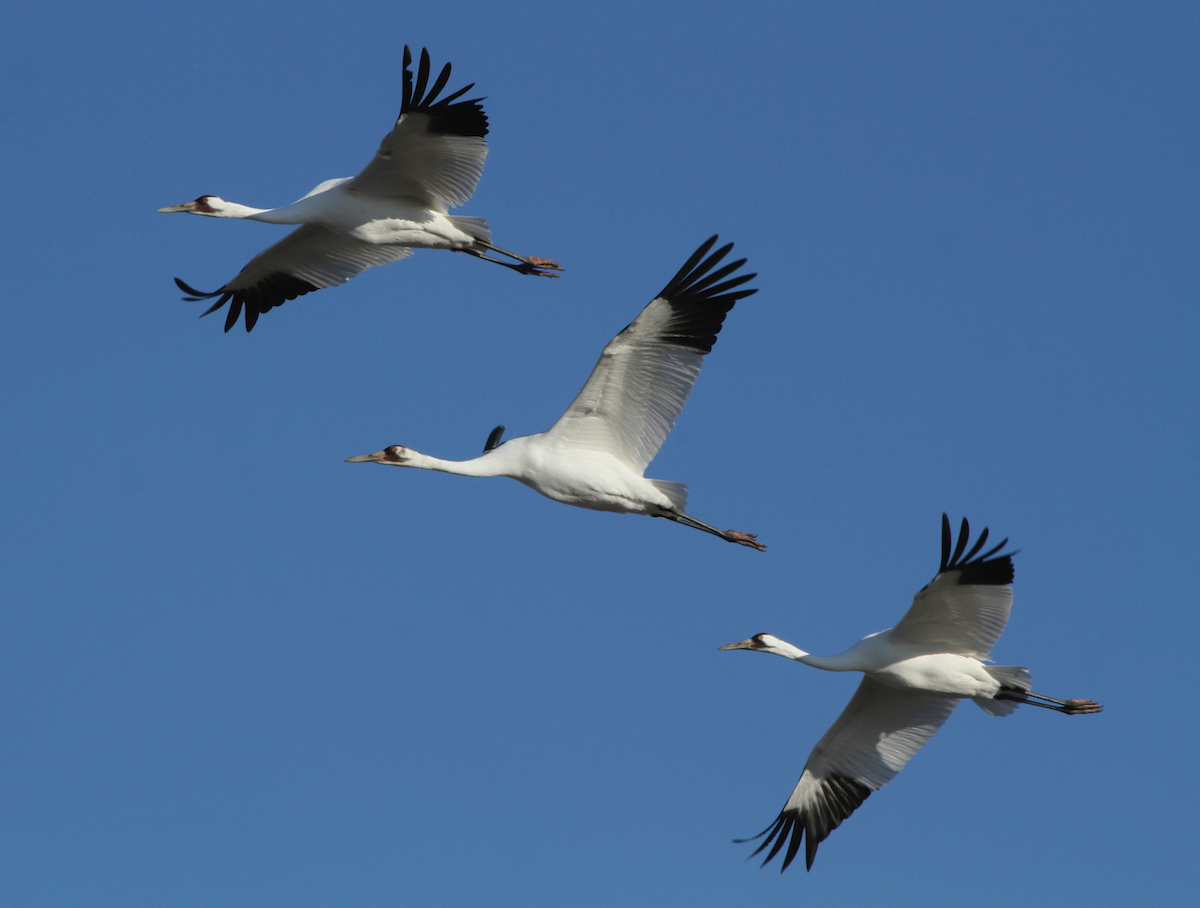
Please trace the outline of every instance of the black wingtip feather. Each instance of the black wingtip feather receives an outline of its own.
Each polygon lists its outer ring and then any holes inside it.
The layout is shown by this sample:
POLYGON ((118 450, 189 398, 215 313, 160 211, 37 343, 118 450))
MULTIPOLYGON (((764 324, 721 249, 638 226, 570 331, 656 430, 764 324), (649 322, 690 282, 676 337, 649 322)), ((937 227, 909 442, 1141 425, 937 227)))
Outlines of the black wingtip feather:
MULTIPOLYGON (((742 258, 731 263, 726 264, 702 280, 695 283, 689 288, 690 292, 695 293, 708 289, 746 263, 746 259, 742 258)), ((733 286, 743 283, 758 275, 754 274, 745 274, 726 283, 733 286)))
POLYGON ((740 275, 724 280, 747 262, 744 258, 721 267, 716 267, 734 247, 730 242, 708 255, 719 238, 714 234, 696 250, 656 297, 668 301, 676 314, 661 338, 663 342, 691 348, 705 354, 710 352, 727 314, 739 300, 756 293, 757 289, 734 290, 756 276, 752 274, 740 275))
POLYGON ((805 846, 806 869, 811 870, 820 843, 868 798, 872 790, 856 780, 842 775, 832 775, 824 780, 821 799, 805 810, 798 809, 784 810, 768 828, 750 839, 733 840, 739 844, 765 837, 763 843, 748 857, 752 858, 771 847, 761 866, 765 866, 787 845, 780 872, 785 871, 797 855, 802 841, 805 846))
POLYGON ((942 524, 942 549, 939 573, 945 570, 948 564, 952 541, 952 537, 950 525, 947 514, 943 513, 942 524))
POLYGON ((413 91, 413 96, 417 99, 421 99, 424 95, 427 84, 431 66, 430 58, 427 49, 423 47, 418 67, 417 79, 413 91))
POLYGON ((236 295, 231 302, 224 327, 224 332, 228 333, 235 324, 236 324, 242 308, 242 301, 236 295))
POLYGON ((966 546, 969 536, 969 525, 967 519, 964 517, 961 524, 958 542, 956 546, 950 563, 953 564, 958 562, 966 546))
MULTIPOLYGON (((223 294, 219 300, 202 313, 200 317, 202 318, 220 309, 232 297, 232 293, 226 292, 228 293, 223 294)), ((200 301, 198 300, 188 300, 191 301, 200 301)))
POLYGON ((210 293, 197 290, 177 277, 173 279, 179 289, 190 295, 183 298, 187 301, 198 301, 204 299, 208 299, 220 295, 224 288, 221 288, 216 291, 210 293))
POLYGON ((434 134, 485 137, 488 133, 488 119, 481 106, 482 97, 453 103, 473 87, 473 82, 440 100, 436 98, 449 81, 452 67, 447 62, 432 85, 426 93, 431 67, 430 59, 427 49, 422 48, 415 85, 411 68, 412 54, 406 45, 404 59, 402 101, 400 114, 413 113, 426 113, 429 117, 428 129, 434 134))
POLYGON ((1015 575, 1012 557, 1016 551, 996 556, 1008 542, 1007 538, 979 556, 975 555, 983 546, 989 534, 986 527, 967 555, 963 557, 969 537, 969 523, 965 517, 962 522, 958 542, 951 557, 950 553, 952 538, 948 516, 943 514, 942 561, 938 574, 948 571, 959 571, 958 585, 1007 585, 1012 583, 1015 575))
POLYGON ((410 69, 412 58, 411 52, 409 47, 405 44, 403 56, 402 79, 403 84, 402 95, 401 113, 406 112, 411 107, 412 91, 412 75, 410 69))
POLYGON ((429 92, 431 98, 436 97, 444 88, 449 79, 451 71, 451 65, 447 62, 429 92))
POLYGON ((245 325, 247 332, 251 331, 261 315, 282 304, 319 288, 307 281, 284 272, 275 272, 265 276, 256 285, 230 290, 225 285, 212 293, 204 293, 195 290, 176 277, 177 286, 193 296, 184 298, 193 302, 220 296, 200 317, 204 317, 222 308, 226 303, 230 303, 224 330, 228 332, 237 322, 244 306, 245 310, 245 325))
POLYGON ((988 538, 989 532, 988 528, 985 527, 981 534, 966 556, 966 560, 969 561, 975 557, 975 556, 983 546, 988 538))
MULTIPOLYGON (((739 276, 714 287, 708 288, 708 293, 714 296, 727 296, 734 295, 728 292, 756 277, 758 273, 750 273, 739 276)), ((735 295, 737 300, 758 292, 756 289, 751 288, 746 291, 742 291, 735 295)), ((696 288, 692 288, 690 292, 696 292, 696 288)))
POLYGON ((714 234, 698 248, 679 270, 659 296, 664 298, 668 298, 667 294, 690 273, 719 238, 714 234))
POLYGON ((794 813, 784 811, 766 831, 760 835, 766 834, 766 838, 750 857, 755 857, 769 846, 773 846, 760 866, 763 867, 778 853, 794 824, 794 813))
MULTIPOLYGON (((787 849, 780 869, 780 873, 784 872, 794 859, 799 849, 801 842, 801 835, 793 835, 787 849)), ((810 846, 815 858, 815 846, 812 845, 812 835, 807 835, 807 844, 810 846)), ((811 868, 812 859, 810 857, 807 861, 809 868, 811 868)))

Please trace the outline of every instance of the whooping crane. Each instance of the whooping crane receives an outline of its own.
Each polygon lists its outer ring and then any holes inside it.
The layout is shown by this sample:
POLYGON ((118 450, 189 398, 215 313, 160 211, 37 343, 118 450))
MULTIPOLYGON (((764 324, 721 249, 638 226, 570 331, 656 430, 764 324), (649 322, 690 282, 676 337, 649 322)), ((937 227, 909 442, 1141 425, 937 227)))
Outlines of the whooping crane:
POLYGON ((426 95, 431 59, 423 48, 415 88, 412 81, 410 49, 405 45, 403 57, 403 94, 399 117, 372 160, 356 177, 325 180, 297 202, 277 209, 257 209, 207 195, 182 204, 158 209, 164 212, 304 225, 254 257, 235 278, 211 294, 194 289, 178 278, 174 279, 190 301, 220 297, 202 316, 230 303, 224 330, 228 332, 245 306, 245 329, 250 332, 261 314, 303 294, 342 284, 368 268, 407 258, 413 248, 450 249, 503 265, 521 273, 553 277, 562 268, 549 259, 519 256, 492 245, 489 226, 483 218, 448 216, 448 208, 466 203, 480 179, 487 153, 488 120, 477 99, 453 102, 472 88, 473 83, 437 101, 451 74, 448 62, 426 95), (509 263, 485 254, 490 251, 514 259, 509 263))
POLYGON ((750 534, 717 529, 686 514, 687 485, 643 477, 644 471, 664 442, 691 391, 706 354, 711 350, 727 314, 738 300, 757 292, 753 289, 734 290, 757 275, 751 273, 724 280, 746 262, 743 258, 713 270, 732 248, 732 242, 706 257, 718 238, 714 236, 701 245, 666 286, 625 329, 609 342, 579 395, 550 431, 500 442, 503 425, 491 432, 483 456, 465 461, 445 461, 396 444, 378 452, 347 458, 347 463, 370 462, 474 476, 510 476, 553 500, 589 509, 663 517, 761 551, 765 548, 750 534))
POLYGON ((774 654, 830 671, 862 671, 865 676, 849 704, 811 752, 800 779, 777 819, 754 839, 767 836, 752 856, 771 846, 763 866, 788 843, 781 870, 787 869, 805 837, 807 866, 810 870, 819 844, 872 793, 892 779, 943 724, 962 698, 969 698, 991 715, 1006 716, 1022 702, 1071 715, 1100 712, 1102 707, 1090 699, 1059 700, 1031 692, 1030 672, 1024 667, 985 665, 986 657, 1006 626, 1012 602, 1013 553, 996 555, 1008 540, 979 555, 989 533, 986 528, 964 557, 970 529, 965 517, 952 557, 950 520, 943 514, 941 567, 934 579, 915 596, 912 607, 895 627, 867 636, 846 652, 832 656, 813 656, 767 633, 718 648, 722 650, 743 649, 774 654))

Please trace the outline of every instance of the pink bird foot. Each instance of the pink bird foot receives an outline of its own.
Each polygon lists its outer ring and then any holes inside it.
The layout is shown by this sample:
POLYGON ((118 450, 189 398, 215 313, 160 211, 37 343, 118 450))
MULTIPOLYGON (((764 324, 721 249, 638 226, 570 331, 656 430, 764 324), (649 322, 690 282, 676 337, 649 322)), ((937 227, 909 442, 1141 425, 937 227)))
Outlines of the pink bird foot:
POLYGON ((725 536, 729 541, 748 546, 760 551, 765 551, 766 546, 756 541, 756 535, 737 531, 727 530, 725 536))

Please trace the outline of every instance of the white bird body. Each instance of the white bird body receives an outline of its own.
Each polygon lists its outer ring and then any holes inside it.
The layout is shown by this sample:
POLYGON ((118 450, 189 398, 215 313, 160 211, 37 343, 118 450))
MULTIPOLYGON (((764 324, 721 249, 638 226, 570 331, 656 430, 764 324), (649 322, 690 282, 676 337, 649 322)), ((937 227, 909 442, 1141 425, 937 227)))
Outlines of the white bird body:
POLYGON ((446 461, 408 449, 397 454, 402 460, 381 459, 373 461, 468 476, 504 476, 515 479, 546 497, 559 502, 589 509, 622 513, 651 514, 670 511, 672 500, 660 491, 654 481, 641 476, 609 452, 574 448, 563 440, 548 433, 512 438, 480 457, 465 461, 446 461))
POLYGON ((410 256, 412 248, 445 249, 469 254, 529 274, 555 276, 545 269, 562 270, 551 260, 514 255, 491 244, 491 232, 484 218, 449 216, 449 208, 467 202, 480 179, 487 154, 487 119, 477 99, 450 103, 472 88, 471 84, 441 100, 436 99, 450 76, 449 63, 426 93, 430 70, 429 55, 423 49, 415 88, 410 68, 411 52, 404 47, 404 96, 399 117, 370 163, 355 177, 326 180, 296 202, 276 209, 254 208, 210 195, 158 210, 163 213, 187 213, 210 217, 243 219, 301 227, 254 257, 234 279, 212 293, 198 292, 176 277, 176 284, 195 300, 219 297, 204 316, 232 301, 224 330, 232 328, 245 306, 247 331, 252 329, 259 315, 302 294, 344 283, 366 269, 410 256), (516 260, 509 263, 485 254, 490 250, 516 260))
POLYGON ((705 259, 716 240, 715 235, 698 249, 664 289, 631 324, 608 343, 582 391, 550 430, 500 443, 503 426, 493 432, 482 456, 466 461, 444 461, 398 445, 370 454, 349 458, 348 462, 372 462, 472 476, 507 476, 556 501, 588 509, 663 517, 720 536, 728 541, 763 550, 750 534, 718 530, 686 514, 687 487, 681 483, 645 478, 644 473, 678 417, 729 309, 755 290, 734 290, 756 275, 751 274, 723 280, 745 263, 743 259, 713 270, 732 247, 730 243, 705 259))
POLYGON ((990 674, 982 661, 975 657, 931 650, 929 645, 894 639, 890 629, 866 636, 844 653, 828 656, 811 655, 779 639, 771 652, 828 671, 857 671, 892 689, 961 698, 983 697, 990 700, 1000 689, 1000 683, 990 674))
POLYGON ((476 243, 476 236, 461 229, 455 222, 461 220, 409 199, 366 196, 347 184, 354 178, 343 178, 324 182, 298 201, 280 208, 258 209, 210 196, 205 197, 212 212, 201 212, 209 216, 244 219, 283 225, 309 224, 322 227, 364 243, 422 248, 465 249, 476 243))
POLYGON ((989 674, 979 660, 953 654, 938 653, 910 657, 864 673, 873 679, 895 690, 921 692, 925 694, 964 698, 992 698, 1000 689, 1000 683, 989 674))
POLYGON ((807 867, 811 868, 819 843, 869 796, 893 778, 944 723, 961 699, 970 699, 991 715, 1010 715, 1021 702, 1070 714, 1099 712, 1102 707, 1090 700, 1059 700, 1032 693, 1029 671, 1023 667, 985 664, 991 649, 1005 627, 1012 604, 1012 555, 995 556, 1008 540, 979 555, 988 535, 987 529, 963 558, 970 528, 964 518, 956 551, 951 555, 951 530, 944 514, 942 563, 936 578, 915 596, 911 609, 895 627, 867 636, 841 654, 817 657, 767 633, 719 648, 768 652, 828 671, 861 671, 865 677, 845 710, 815 746, 795 788, 776 821, 757 837, 767 836, 755 854, 771 846, 764 865, 788 843, 782 869, 787 868, 805 839, 807 867))

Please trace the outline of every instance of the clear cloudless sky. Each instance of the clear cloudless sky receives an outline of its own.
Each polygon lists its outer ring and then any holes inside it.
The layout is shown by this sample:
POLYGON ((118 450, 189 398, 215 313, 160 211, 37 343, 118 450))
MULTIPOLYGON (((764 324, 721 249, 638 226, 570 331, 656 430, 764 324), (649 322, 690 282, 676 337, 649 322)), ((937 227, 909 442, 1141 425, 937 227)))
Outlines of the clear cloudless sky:
POLYGON ((1194 3, 162 3, 80 4, 49 0, 11 12, 0 38, 3 213, 0 697, 0 903, 23 906, 818 906, 1168 906, 1196 897, 1199 721, 1194 701, 1198 542, 1198 9, 1194 3), (760 870, 731 839, 757 833, 777 815, 813 745, 845 704, 858 679, 716 647, 765 630, 825 654, 894 623, 938 567, 941 512, 1011 539, 1017 555, 1014 612, 994 658, 1031 667, 1037 691, 1104 702, 1103 715, 1069 718, 1030 708, 998 720, 966 703, 902 773, 822 844, 814 869, 760 870), (476 196, 458 213, 488 217, 500 246, 564 263, 562 280, 526 278, 464 256, 429 250, 268 312, 249 336, 181 300, 171 278, 216 288, 286 228, 154 213, 204 193, 271 208, 363 167, 398 113, 404 44, 454 64, 451 90, 473 80, 491 118, 490 157, 476 196), (476 457, 496 423, 513 436, 546 430, 577 392, 601 350, 712 232, 748 258, 760 292, 733 310, 679 423, 647 474, 690 484, 692 512, 707 522, 761 534, 765 555, 663 521, 563 507, 516 483, 342 463, 395 442, 450 459, 476 457))

